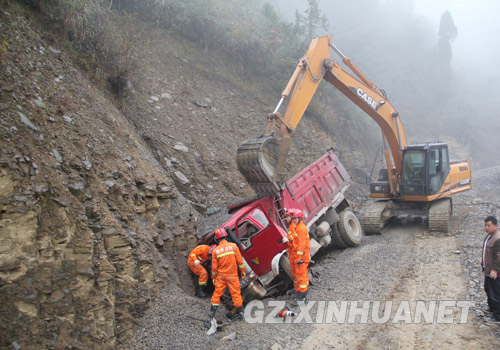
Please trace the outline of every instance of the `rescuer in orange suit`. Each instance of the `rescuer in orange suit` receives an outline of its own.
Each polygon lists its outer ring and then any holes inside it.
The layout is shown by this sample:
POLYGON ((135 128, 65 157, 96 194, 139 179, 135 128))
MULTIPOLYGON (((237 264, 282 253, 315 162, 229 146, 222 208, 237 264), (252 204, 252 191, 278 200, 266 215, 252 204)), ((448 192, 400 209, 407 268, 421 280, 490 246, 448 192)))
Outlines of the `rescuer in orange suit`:
POLYGON ((212 278, 214 281, 215 290, 211 300, 211 307, 209 317, 213 319, 220 303, 220 299, 226 287, 228 287, 236 310, 235 319, 243 319, 243 303, 241 295, 239 278, 238 275, 238 269, 240 272, 241 278, 245 278, 245 266, 239 250, 236 244, 228 242, 225 238, 228 234, 224 228, 219 228, 214 231, 216 241, 220 244, 213 250, 212 257, 212 278))
POLYGON ((295 225, 292 232, 293 242, 289 251, 290 263, 292 267, 292 274, 294 278, 294 284, 296 296, 293 306, 298 306, 298 301, 306 301, 306 296, 309 286, 308 267, 310 260, 310 240, 307 228, 303 221, 304 215, 300 209, 291 209, 292 216, 292 220, 295 225))
POLYGON ((191 270, 198 276, 198 284, 195 296, 202 298, 207 297, 203 290, 207 284, 208 278, 208 273, 204 267, 203 268, 203 263, 207 261, 211 255, 215 246, 215 245, 210 246, 206 245, 199 245, 193 249, 190 253, 188 257, 188 265, 191 270))
MULTIPOLYGON (((291 262, 296 260, 296 255, 294 245, 295 242, 294 237, 296 236, 295 229, 295 224, 292 218, 295 211, 293 208, 288 210, 284 207, 285 222, 288 226, 287 237, 282 239, 283 244, 288 242, 288 253, 290 264, 291 271, 294 281, 294 286, 297 282, 295 277, 297 273, 296 270, 296 265, 291 262)), ((295 297, 295 292, 292 296, 295 297)))
POLYGON ((285 222, 288 225, 287 240, 283 240, 283 243, 286 243, 287 241, 292 242, 293 240, 293 234, 295 226, 295 224, 292 219, 292 217, 294 209, 286 210, 288 209, 284 208, 285 222))

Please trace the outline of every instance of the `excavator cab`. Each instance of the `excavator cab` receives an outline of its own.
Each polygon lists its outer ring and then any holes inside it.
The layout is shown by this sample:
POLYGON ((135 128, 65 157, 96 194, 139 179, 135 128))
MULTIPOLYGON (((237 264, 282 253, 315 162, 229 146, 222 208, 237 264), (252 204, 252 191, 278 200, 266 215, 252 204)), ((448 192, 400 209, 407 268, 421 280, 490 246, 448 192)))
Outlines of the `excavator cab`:
MULTIPOLYGON (((399 192, 400 196, 423 196, 432 196, 440 191, 447 176, 450 170, 450 163, 448 155, 448 144, 437 142, 433 143, 420 144, 407 146, 403 151, 403 163, 400 181, 399 192)), ((390 198, 390 187, 389 183, 390 179, 387 169, 381 169, 378 179, 370 185, 371 197, 376 198, 390 198)), ((394 175, 397 169, 393 169, 394 175)))
POLYGON ((430 196, 439 192, 450 170, 450 164, 448 154, 448 145, 444 143, 428 143, 424 144, 414 145, 407 146, 403 152, 403 164, 400 191, 402 196, 430 196))

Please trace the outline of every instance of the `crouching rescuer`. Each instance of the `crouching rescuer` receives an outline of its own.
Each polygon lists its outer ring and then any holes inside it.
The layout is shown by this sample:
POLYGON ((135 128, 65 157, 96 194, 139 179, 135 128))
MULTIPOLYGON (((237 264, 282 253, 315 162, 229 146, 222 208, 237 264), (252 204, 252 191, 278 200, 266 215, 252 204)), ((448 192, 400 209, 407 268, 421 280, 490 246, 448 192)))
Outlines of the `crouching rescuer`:
POLYGON ((188 265, 192 272, 198 276, 198 284, 195 296, 205 299, 206 295, 203 289, 207 285, 208 277, 208 273, 204 267, 203 268, 203 263, 207 261, 212 253, 216 245, 207 246, 209 245, 199 245, 193 249, 190 253, 188 257, 188 265))
POLYGON ((227 234, 225 228, 217 228, 214 233, 218 246, 213 250, 212 257, 212 278, 214 282, 215 289, 211 301, 211 307, 209 315, 211 319, 215 317, 215 314, 220 303, 220 300, 226 287, 228 287, 236 310, 236 314, 234 319, 243 319, 243 303, 241 295, 238 269, 242 279, 245 278, 245 266, 237 245, 226 240, 227 234))

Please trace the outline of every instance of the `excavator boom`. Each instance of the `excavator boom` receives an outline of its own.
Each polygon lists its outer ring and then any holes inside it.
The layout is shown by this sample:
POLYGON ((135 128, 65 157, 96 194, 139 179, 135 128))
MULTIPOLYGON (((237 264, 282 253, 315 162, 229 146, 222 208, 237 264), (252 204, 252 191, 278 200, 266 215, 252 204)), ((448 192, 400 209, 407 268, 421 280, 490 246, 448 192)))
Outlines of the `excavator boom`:
POLYGON ((312 41, 307 52, 300 60, 290 80, 282 93, 281 98, 274 112, 269 115, 265 134, 257 138, 244 142, 237 150, 237 160, 238 168, 258 195, 276 195, 283 188, 281 176, 290 146, 291 137, 322 80, 326 80, 357 105, 378 124, 384 134, 385 160, 387 169, 381 169, 378 179, 370 185, 370 197, 376 200, 365 211, 363 227, 366 232, 379 233, 384 224, 392 217, 397 216, 411 217, 416 216, 423 217, 428 220, 430 230, 448 231, 451 214, 451 195, 471 189, 471 172, 469 164, 465 161, 449 161, 448 145, 441 142, 430 142, 413 145, 407 145, 406 135, 397 111, 387 99, 386 94, 364 75, 357 66, 336 47, 332 43, 330 36, 323 36, 312 41), (337 61, 330 59, 331 49, 341 58, 343 62, 355 75, 346 72, 337 61), (283 117, 279 112, 281 105, 290 94, 289 100, 283 117))
MULTIPOLYGON (((268 116, 268 122, 265 134, 257 138, 245 142, 240 145, 237 152, 237 164, 239 170, 258 195, 276 194, 282 186, 280 176, 283 170, 287 154, 291 145, 290 138, 304 114, 321 81, 324 79, 333 85, 363 110, 378 123, 387 139, 396 169, 397 174, 401 173, 402 150, 406 145, 406 136, 397 112, 387 99, 383 91, 378 89, 374 83, 370 81, 350 59, 342 54, 332 43, 330 36, 325 36, 313 39, 308 50, 300 60, 291 78, 281 95, 281 99, 274 112, 268 116), (355 76, 348 73, 335 61, 330 59, 330 49, 335 51, 346 65, 354 72, 355 76), (278 111, 283 101, 290 95, 286 111, 282 117, 278 111)), ((393 178, 394 188, 397 186, 396 178, 393 178)))

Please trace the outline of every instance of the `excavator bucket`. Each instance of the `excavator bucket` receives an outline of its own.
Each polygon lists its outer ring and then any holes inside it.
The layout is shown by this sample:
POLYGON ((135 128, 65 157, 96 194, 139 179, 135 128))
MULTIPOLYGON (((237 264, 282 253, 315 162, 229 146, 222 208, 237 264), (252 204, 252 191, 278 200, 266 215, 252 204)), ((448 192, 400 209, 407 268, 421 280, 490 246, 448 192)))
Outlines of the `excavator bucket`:
POLYGON ((280 192, 281 187, 279 179, 279 175, 283 169, 285 157, 288 152, 290 145, 290 138, 284 138, 278 139, 269 135, 264 135, 257 138, 246 141, 239 146, 237 152, 237 165, 240 172, 246 179, 249 184, 259 196, 274 195, 280 192))

